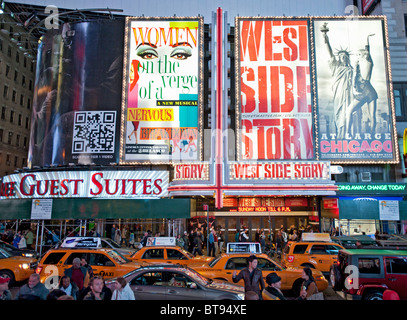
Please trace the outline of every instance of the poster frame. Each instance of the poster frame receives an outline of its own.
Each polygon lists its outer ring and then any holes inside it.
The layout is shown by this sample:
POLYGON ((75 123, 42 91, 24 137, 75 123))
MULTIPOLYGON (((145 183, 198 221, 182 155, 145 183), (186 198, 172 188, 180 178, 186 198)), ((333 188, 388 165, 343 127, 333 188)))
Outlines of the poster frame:
POLYGON ((126 121, 127 111, 127 101, 128 97, 127 90, 129 82, 128 80, 129 58, 130 54, 129 50, 130 42, 130 25, 132 21, 170 22, 171 21, 198 21, 198 32, 199 36, 198 43, 198 112, 197 159, 193 161, 202 161, 203 155, 203 128, 204 96, 203 98, 204 90, 204 21, 202 16, 188 17, 180 17, 176 16, 170 17, 145 17, 127 16, 125 20, 124 41, 123 69, 122 90, 121 113, 120 125, 119 165, 167 165, 180 162, 169 159, 167 161, 157 160, 125 160, 126 133, 127 119, 126 121))

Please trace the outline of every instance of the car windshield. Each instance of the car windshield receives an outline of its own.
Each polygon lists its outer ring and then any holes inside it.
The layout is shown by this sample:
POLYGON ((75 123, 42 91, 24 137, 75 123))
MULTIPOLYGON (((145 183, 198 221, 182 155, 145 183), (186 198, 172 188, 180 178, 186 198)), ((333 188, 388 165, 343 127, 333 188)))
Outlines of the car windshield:
POLYGON ((108 255, 114 259, 117 263, 121 264, 126 263, 131 261, 129 260, 122 255, 118 252, 114 250, 112 250, 108 252, 108 255))
POLYGON ((210 261, 209 264, 210 267, 214 267, 221 258, 221 256, 218 257, 210 261))
POLYGON ((202 285, 206 285, 213 282, 214 281, 204 276, 193 270, 188 268, 189 269, 185 269, 185 274, 191 278, 198 283, 202 285))
POLYGON ((9 258, 13 256, 8 252, 6 250, 0 249, 0 255, 5 256, 0 258, 9 258))
POLYGON ((114 241, 108 238, 101 240, 104 241, 108 243, 108 245, 109 243, 111 247, 116 248, 121 248, 121 246, 114 241))

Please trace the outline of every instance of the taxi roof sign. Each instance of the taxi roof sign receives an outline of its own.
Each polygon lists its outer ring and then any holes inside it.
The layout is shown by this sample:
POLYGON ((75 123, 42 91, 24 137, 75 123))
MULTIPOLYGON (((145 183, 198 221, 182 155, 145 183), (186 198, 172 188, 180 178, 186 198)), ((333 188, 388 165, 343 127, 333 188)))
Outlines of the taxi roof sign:
POLYGON ((96 237, 66 237, 60 247, 63 248, 100 248, 102 247, 101 240, 100 238, 96 237))
POLYGON ((176 244, 176 238, 174 237, 148 237, 147 240, 146 246, 175 246, 176 244))
POLYGON ((230 242, 228 243, 227 244, 227 248, 226 253, 230 254, 231 253, 247 253, 258 254, 262 253, 261 251, 261 247, 259 243, 247 242, 230 242))
POLYGON ((301 241, 306 242, 318 242, 316 241, 325 242, 332 242, 331 238, 329 233, 302 233, 301 240, 301 241))

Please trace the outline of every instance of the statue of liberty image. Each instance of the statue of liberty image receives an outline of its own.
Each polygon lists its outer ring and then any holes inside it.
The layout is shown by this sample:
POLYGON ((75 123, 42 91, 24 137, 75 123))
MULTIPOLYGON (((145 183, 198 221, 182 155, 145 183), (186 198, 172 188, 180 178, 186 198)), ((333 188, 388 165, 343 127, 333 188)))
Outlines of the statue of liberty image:
POLYGON ((361 108, 367 103, 367 107, 362 114, 369 120, 369 127, 366 132, 374 133, 376 128, 376 118, 377 102, 378 96, 376 91, 370 82, 373 68, 373 62, 370 53, 369 38, 375 34, 368 35, 365 47, 357 52, 357 60, 353 69, 350 59, 350 52, 346 49, 341 48, 334 54, 329 41, 328 34, 329 30, 325 22, 320 29, 323 35, 325 44, 330 55, 329 66, 333 80, 332 83, 334 114, 334 121, 336 128, 336 139, 343 139, 346 137, 350 137, 356 133, 353 122, 353 113, 357 112, 359 117, 361 117, 361 108))
POLYGON ((346 131, 346 118, 347 114, 346 110, 349 105, 351 105, 352 99, 352 85, 353 69, 350 62, 350 54, 347 49, 339 49, 335 55, 329 41, 327 23, 324 23, 320 30, 322 33, 324 38, 324 42, 330 56, 329 63, 329 67, 331 71, 332 79, 333 102, 334 110, 334 122, 336 129, 336 139, 344 139, 346 131))

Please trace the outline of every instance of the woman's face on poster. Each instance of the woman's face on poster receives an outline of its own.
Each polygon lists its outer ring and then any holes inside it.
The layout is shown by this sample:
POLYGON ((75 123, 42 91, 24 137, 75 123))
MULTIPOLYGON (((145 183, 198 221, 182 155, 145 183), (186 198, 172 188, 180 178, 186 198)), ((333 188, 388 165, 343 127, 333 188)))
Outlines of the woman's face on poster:
POLYGON ((180 61, 189 59, 192 55, 193 52, 192 47, 189 43, 185 42, 170 46, 155 46, 157 45, 147 43, 141 44, 136 48, 136 55, 143 60, 154 60, 159 59, 166 56, 172 59, 180 61))

